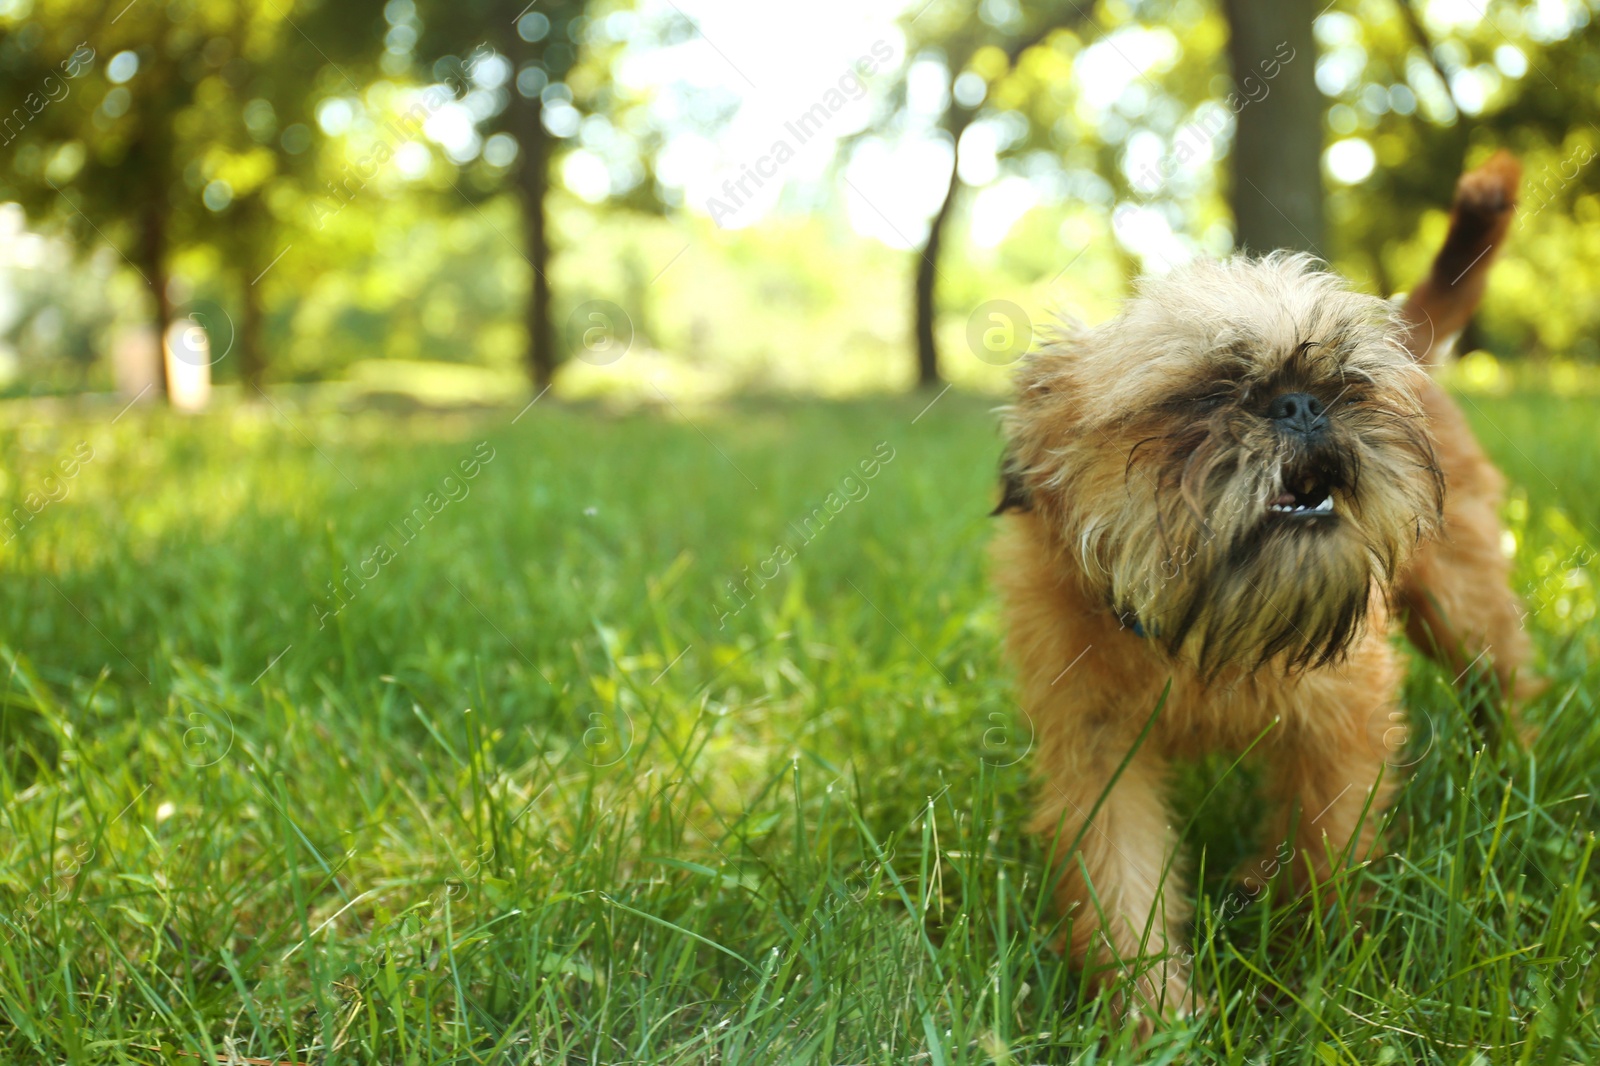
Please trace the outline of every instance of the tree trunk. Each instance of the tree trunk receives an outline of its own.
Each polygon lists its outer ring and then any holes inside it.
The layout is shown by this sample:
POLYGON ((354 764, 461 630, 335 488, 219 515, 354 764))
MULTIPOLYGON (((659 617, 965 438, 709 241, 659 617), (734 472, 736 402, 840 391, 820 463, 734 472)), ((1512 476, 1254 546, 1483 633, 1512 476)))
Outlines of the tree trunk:
POLYGON ((542 124, 542 103, 538 98, 526 99, 516 98, 512 105, 518 112, 516 123, 522 159, 517 179, 517 188, 522 210, 524 234, 524 253, 532 268, 531 288, 525 314, 528 338, 527 367, 534 390, 539 393, 552 383, 556 365, 555 340, 550 318, 549 249, 546 213, 546 202, 549 185, 548 133, 542 124))
POLYGON ((152 291, 152 313, 157 345, 157 371, 163 397, 171 397, 166 358, 166 332, 171 320, 171 307, 168 295, 168 276, 166 267, 168 210, 165 201, 167 187, 165 181, 157 180, 142 209, 140 241, 138 251, 139 265, 152 291))
POLYGON ((236 340, 238 348, 239 370, 244 398, 252 398, 262 391, 266 361, 263 344, 264 316, 259 289, 246 276, 241 294, 241 319, 236 340))
POLYGON ((1230 31, 1228 50, 1233 70, 1237 104, 1236 129, 1231 161, 1230 205, 1235 218, 1236 246, 1258 253, 1287 247, 1325 256, 1321 165, 1323 100, 1315 84, 1316 51, 1312 25, 1321 5, 1310 0, 1223 0, 1230 31))
POLYGON ((936 285, 938 276, 937 264, 941 251, 944 230, 960 187, 959 168, 959 139, 967 123, 966 117, 956 117, 953 109, 947 116, 946 127, 952 136, 952 167, 944 198, 929 224, 928 234, 917 264, 914 289, 914 322, 918 386, 926 388, 939 384, 941 380, 934 329, 936 285))
POLYGON ((236 346, 242 395, 249 400, 261 393, 267 359, 264 344, 264 313, 261 288, 257 284, 266 268, 262 263, 266 234, 270 232, 269 217, 265 207, 258 195, 252 195, 239 202, 236 235, 240 240, 235 253, 238 261, 243 268, 240 273, 240 307, 241 317, 233 342, 236 346))

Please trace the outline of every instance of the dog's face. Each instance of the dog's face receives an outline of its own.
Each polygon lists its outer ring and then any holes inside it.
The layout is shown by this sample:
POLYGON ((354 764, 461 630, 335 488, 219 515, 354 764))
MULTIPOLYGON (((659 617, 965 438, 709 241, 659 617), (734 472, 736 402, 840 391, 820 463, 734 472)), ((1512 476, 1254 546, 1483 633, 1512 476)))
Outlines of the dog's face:
POLYGON ((1276 660, 1292 669, 1326 663, 1340 656, 1365 623, 1373 593, 1385 594, 1417 543, 1438 527, 1443 489, 1416 394, 1421 372, 1401 346, 1389 304, 1354 292, 1307 257, 1278 254, 1265 259, 1196 264, 1159 279, 1146 279, 1118 317, 1092 331, 1070 332, 1024 363, 1006 423, 1008 438, 1003 506, 1035 509, 1116 613, 1207 675, 1233 663, 1255 668, 1276 660))

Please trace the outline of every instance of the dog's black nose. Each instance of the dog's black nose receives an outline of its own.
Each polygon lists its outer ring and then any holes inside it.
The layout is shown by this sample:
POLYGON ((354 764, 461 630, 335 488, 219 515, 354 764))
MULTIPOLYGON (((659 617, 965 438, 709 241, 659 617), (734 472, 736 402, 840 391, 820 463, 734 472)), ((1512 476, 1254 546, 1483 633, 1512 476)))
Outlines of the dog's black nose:
POLYGON ((1277 423, 1285 430, 1307 436, 1312 435, 1325 428, 1327 422, 1323 417, 1325 405, 1314 396, 1303 392, 1281 394, 1273 400, 1267 410, 1267 417, 1277 423))

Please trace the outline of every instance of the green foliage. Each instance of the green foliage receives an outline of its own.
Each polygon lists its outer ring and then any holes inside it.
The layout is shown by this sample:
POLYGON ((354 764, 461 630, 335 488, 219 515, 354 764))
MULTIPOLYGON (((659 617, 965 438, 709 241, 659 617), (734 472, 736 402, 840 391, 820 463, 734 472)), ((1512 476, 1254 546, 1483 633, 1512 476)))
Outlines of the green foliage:
MULTIPOLYGON (((126 328, 160 314, 203 310, 217 322, 218 379, 330 379, 373 357, 474 363, 498 371, 517 365, 529 344, 529 291, 542 272, 554 291, 543 318, 564 357, 566 316, 587 298, 621 304, 646 342, 725 380, 842 392, 898 386, 907 379, 896 352, 911 340, 905 261, 848 234, 838 193, 811 198, 805 216, 778 214, 737 240, 680 211, 670 228, 653 161, 665 140, 689 127, 714 137, 723 115, 713 106, 672 118, 612 72, 624 54, 637 58, 697 33, 686 17, 609 0, 518 5, 397 0, 383 5, 245 0, 175 0, 127 7, 90 0, 15 0, 0 12, 0 198, 22 204, 30 228, 58 241, 41 258, 5 271, 17 301, 2 323, 10 391, 62 391, 110 384, 106 356, 126 328), (653 284, 657 236, 674 232, 700 261, 665 307, 653 284), (447 144, 414 128, 448 107, 472 113, 469 137, 447 144), (530 203, 546 205, 550 262, 531 263, 530 203), (843 347, 853 355, 836 377, 800 352, 843 347), (852 264, 848 282, 827 275, 822 248, 852 264), (747 345, 703 341, 734 321, 747 345), (716 308, 691 328, 676 304, 716 308)), ((959 197, 939 271, 937 332, 954 380, 988 386, 996 376, 967 357, 967 316, 988 299, 1018 302, 1041 328, 1057 307, 1099 318, 1136 267, 1161 267, 1121 225, 1131 207, 1193 251, 1224 252, 1231 232, 1220 177, 1229 140, 1226 23, 1217 5, 1188 0, 1079 6, 936 0, 905 21, 910 59, 965 80, 965 104, 931 115, 911 114, 900 83, 880 119, 847 141, 960 134, 993 143, 998 171, 959 197), (1027 179, 1041 198, 995 249, 972 241, 968 226, 998 182, 1027 179), (1104 101, 1097 84, 1119 63, 1139 69, 1119 95, 1104 101)), ((1523 209, 1468 345, 1507 354, 1596 360, 1600 243, 1592 3, 1492 3, 1482 18, 1455 6, 1418 4, 1419 37, 1395 3, 1353 0, 1318 18, 1318 66, 1327 141, 1370 144, 1376 168, 1353 186, 1329 180, 1329 254, 1335 265, 1372 290, 1404 290, 1421 274, 1445 226, 1444 208, 1457 173, 1498 146, 1511 147, 1528 166, 1523 209)))
MULTIPOLYGON (((5 514, 50 498, 5 544, 3 766, 0 781, 0 1057, 9 1061, 158 1062, 237 1057, 320 1062, 1132 1062, 1140 1059, 1056 952, 1039 848, 1026 833, 1028 730, 1017 718, 983 571, 996 440, 987 400, 954 392, 937 401, 798 402, 619 413, 559 406, 399 417, 290 400, 184 420, 105 408, 3 430, 5 514), (835 492, 852 497, 809 540, 794 527, 835 492), (732 595, 782 544, 795 552, 773 580, 732 595)), ((1226 764, 1202 766, 1179 785, 1202 889, 1191 949, 1216 1008, 1157 1036, 1149 1061, 1320 1063, 1583 1062, 1599 1053, 1593 841, 1600 749, 1593 598, 1560 574, 1595 543, 1599 483, 1584 461, 1596 393, 1497 392, 1497 369, 1473 363, 1466 411, 1515 482, 1519 582, 1552 687, 1530 715, 1543 731, 1532 747, 1482 745, 1447 677, 1418 660, 1407 686, 1413 765, 1387 834, 1391 853, 1336 885, 1337 907, 1240 896, 1225 874, 1248 845, 1248 795, 1226 764)))
MULTIPOLYGON (((1509 147, 1526 165, 1522 210, 1469 343, 1505 354, 1595 359, 1596 302, 1586 297, 1600 284, 1596 155, 1594 72, 1600 60, 1591 26, 1593 4, 1492 5, 1487 12, 1419 4, 1420 38, 1407 24, 1404 4, 1367 0, 1322 12, 1317 21, 1319 54, 1296 56, 1288 62, 1315 64, 1328 100, 1322 120, 1327 142, 1360 141, 1370 146, 1377 166, 1350 186, 1328 176, 1329 260, 1359 284, 1386 295, 1409 288, 1425 272, 1442 236, 1456 176, 1498 148, 1509 147)), ((952 76, 976 73, 987 87, 982 105, 958 124, 995 123, 1001 173, 1047 179, 1058 192, 1014 226, 1007 243, 1030 241, 1041 222, 1047 231, 1065 202, 1116 221, 1133 207, 1157 214, 1189 250, 1223 255, 1232 241, 1219 179, 1231 138, 1230 94, 1244 92, 1226 69, 1226 22, 1213 6, 1180 1, 1152 5, 1067 8, 1055 32, 1037 33, 1050 10, 1001 4, 933 3, 910 27, 929 50, 941 50, 952 76), (1094 107, 1080 69, 1086 47, 1105 48, 1142 73, 1106 106, 1094 107), (1146 50, 1132 43, 1141 36, 1166 41, 1167 61, 1145 66, 1146 50), (1134 147, 1160 145, 1158 163, 1134 147), (1012 21, 992 24, 1002 11, 1013 11, 1012 21)), ((1123 229, 1101 222, 1091 240, 1122 256, 1116 274, 1169 266, 1162 256, 1145 254, 1123 229)), ((999 293, 972 294, 944 285, 940 312, 958 328, 977 304, 999 293)), ((1052 261, 1035 265, 1031 285, 1053 278, 1082 246, 1062 241, 1052 261)), ((1100 272, 1075 269, 1068 280, 1092 289, 1100 272)), ((960 262, 959 247, 944 262, 960 262)))
POLYGON ((1504 146, 1525 164, 1521 211, 1490 285, 1475 341, 1501 352, 1596 359, 1600 309, 1586 297, 1600 282, 1594 222, 1600 219, 1600 178, 1591 164, 1600 147, 1592 121, 1598 110, 1594 74, 1600 61, 1591 2, 1551 5, 1493 4, 1487 18, 1446 22, 1428 6, 1422 19, 1436 58, 1432 64, 1401 16, 1402 6, 1371 1, 1319 21, 1319 39, 1330 74, 1321 84, 1332 92, 1326 118, 1328 139, 1362 138, 1371 144, 1377 163, 1370 177, 1352 187, 1332 186, 1329 208, 1334 260, 1341 269, 1383 291, 1405 290, 1421 276, 1445 229, 1445 209, 1455 176, 1504 146))

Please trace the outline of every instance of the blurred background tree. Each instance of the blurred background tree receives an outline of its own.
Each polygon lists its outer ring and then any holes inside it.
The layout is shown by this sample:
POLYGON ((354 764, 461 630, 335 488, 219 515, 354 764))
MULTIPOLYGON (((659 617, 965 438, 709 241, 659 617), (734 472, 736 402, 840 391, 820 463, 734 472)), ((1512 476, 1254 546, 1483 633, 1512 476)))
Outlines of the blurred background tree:
POLYGON ((1223 0, 1229 28, 1228 55, 1233 77, 1236 124, 1230 162, 1229 204, 1233 214, 1236 246, 1256 251, 1290 248, 1323 255, 1322 101, 1315 82, 1316 55, 1312 24, 1323 6, 1314 0, 1223 0))
MULTIPOLYGON (((935 328, 935 298, 945 231, 962 188, 961 139, 980 116, 1005 132, 1005 150, 1016 150, 1034 140, 1025 94, 994 92, 997 85, 1012 75, 1025 52, 1047 43, 1054 32, 1089 22, 1088 12, 1070 2, 1039 5, 1025 11, 1021 5, 986 2, 934 2, 921 9, 909 23, 909 49, 917 63, 942 66, 941 106, 934 124, 950 148, 949 180, 918 253, 912 292, 917 383, 924 388, 941 383, 935 328)), ((898 90, 902 109, 907 103, 904 83, 898 90)))
MULTIPOLYGON (((1185 127, 1200 131, 1208 142, 1220 133, 1220 121, 1208 127, 1194 121, 1193 101, 1201 107, 1220 72, 1221 25, 1215 14, 1197 4, 1166 4, 1160 31, 1109 17, 1107 10, 1069 2, 1024 9, 1019 3, 984 2, 932 4, 914 18, 913 48, 921 46, 906 74, 914 76, 919 64, 938 65, 945 90, 937 125, 953 148, 949 184, 929 224, 916 269, 914 312, 918 383, 931 386, 940 380, 935 334, 935 290, 945 229, 963 187, 1027 183, 1049 189, 1058 200, 1079 196, 1114 219, 1117 207, 1154 212, 1176 223, 1196 207, 1165 199, 1163 181, 1149 186, 1146 174, 1133 174, 1127 145, 1139 135, 1171 144, 1185 127), (1117 98, 1099 97, 1100 73, 1109 63, 1129 85, 1117 98), (973 141, 963 168, 962 139, 973 141), (1087 59, 1088 84, 1078 68, 1079 59, 1087 59), (1176 43, 1180 36, 1187 43, 1179 63, 1176 43)), ((1039 264, 1058 278, 1080 245, 1058 261, 1039 264)), ((1196 195, 1175 173, 1181 200, 1196 195)), ((988 298, 972 292, 967 309, 988 298)), ((1117 258, 1116 269, 1124 271, 1131 262, 1117 258)), ((1316 124, 1316 110, 1303 117, 1316 124)))
POLYGON ((1600 185, 1594 174, 1600 53, 1587 0, 1494 1, 1482 7, 1445 0, 1341 0, 1333 6, 1184 0, 1023 5, 1013 0, 943 0, 763 11, 688 0, 343 4, 311 0, 0 0, 0 204, 0 334, 0 387, 13 394, 107 388, 118 340, 192 315, 210 333, 217 379, 252 394, 272 383, 336 380, 381 392, 422 377, 483 399, 562 381, 562 391, 802 389, 833 393, 946 381, 998 389, 1006 372, 968 349, 968 322, 989 300, 1009 300, 1039 324, 1058 309, 1094 320, 1110 310, 1132 273, 1238 247, 1309 247, 1373 290, 1403 289, 1423 268, 1459 170, 1505 144, 1527 164, 1526 208, 1469 342, 1508 357, 1600 359, 1600 185), (767 160, 793 118, 822 106, 833 124, 781 165, 734 221, 714 215, 710 202, 767 160), (566 324, 597 306, 629 357, 562 362, 584 333, 566 324), (894 58, 847 81, 874 46, 894 58), (913 263, 910 308, 901 278, 913 263))
POLYGON ((626 11, 617 4, 512 0, 423 0, 419 6, 404 0, 387 8, 409 10, 420 28, 419 48, 424 56, 441 55, 433 65, 435 75, 465 60, 487 95, 473 111, 488 166, 479 168, 465 200, 506 189, 515 198, 521 222, 521 252, 530 269, 523 321, 527 336, 526 368, 536 393, 552 384, 559 356, 552 319, 550 235, 547 217, 552 168, 561 147, 588 123, 608 131, 595 139, 623 136, 608 116, 623 108, 610 86, 610 69, 621 42, 606 31, 606 16, 626 11))
POLYGON ((282 203, 308 175, 295 161, 313 146, 305 87, 318 70, 335 65, 329 51, 348 62, 368 48, 365 20, 333 15, 316 21, 322 46, 311 44, 272 0, 145 6, 47 0, 0 48, 9 75, 19 87, 44 85, 53 56, 66 55, 74 75, 20 132, 3 190, 42 223, 61 222, 75 247, 88 252, 108 241, 142 282, 149 330, 158 339, 177 315, 175 296, 192 288, 172 274, 179 253, 209 249, 217 288, 232 280, 228 303, 240 309, 238 327, 226 311, 206 323, 220 345, 237 350, 236 364, 244 381, 259 388, 267 357, 258 294, 250 282, 265 267, 276 232, 269 197, 282 203))

